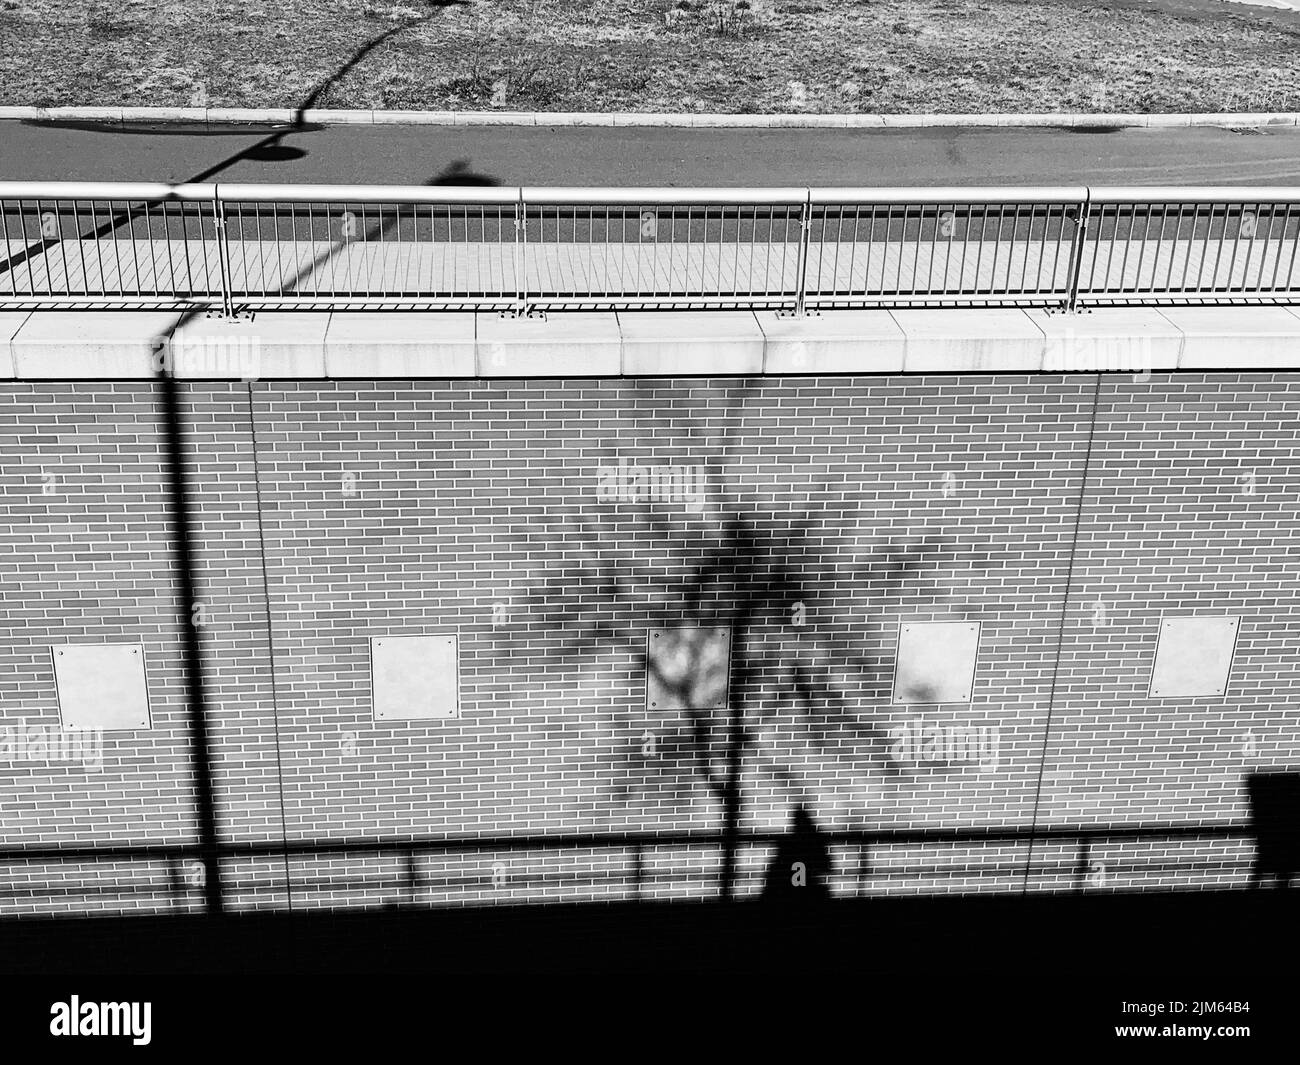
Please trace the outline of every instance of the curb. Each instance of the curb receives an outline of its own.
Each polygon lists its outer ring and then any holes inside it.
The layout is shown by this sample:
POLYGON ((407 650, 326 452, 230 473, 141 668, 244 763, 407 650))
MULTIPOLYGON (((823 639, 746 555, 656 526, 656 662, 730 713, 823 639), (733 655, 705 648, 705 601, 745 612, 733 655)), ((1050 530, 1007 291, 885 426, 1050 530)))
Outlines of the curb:
MULTIPOLYGON (((1081 114, 1077 113, 973 114, 732 114, 585 112, 430 111, 310 109, 302 113, 303 123, 326 125, 583 126, 703 128, 907 128, 948 127, 1179 128, 1194 126, 1245 127, 1300 125, 1300 113, 1081 114)), ((0 120, 68 122, 229 124, 236 123, 282 125, 294 122, 295 110, 284 108, 80 107, 14 107, 0 107, 0 120)))

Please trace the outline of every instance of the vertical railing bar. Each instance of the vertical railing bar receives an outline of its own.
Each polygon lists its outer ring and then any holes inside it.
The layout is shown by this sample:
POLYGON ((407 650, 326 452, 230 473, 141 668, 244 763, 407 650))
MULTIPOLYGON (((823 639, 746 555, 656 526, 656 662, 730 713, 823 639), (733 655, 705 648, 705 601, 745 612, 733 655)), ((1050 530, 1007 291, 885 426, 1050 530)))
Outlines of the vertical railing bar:
MULTIPOLYGON (((935 204, 932 231, 929 260, 925 286, 929 291, 934 289, 937 273, 937 256, 938 240, 941 228, 941 221, 944 215, 943 204, 935 204)), ((912 292, 916 290, 918 278, 913 278, 912 292)), ((918 233, 918 255, 919 253, 920 241, 918 233)), ((946 281, 947 271, 945 265, 944 277, 946 281)))
MULTIPOLYGON (((260 226, 260 203, 254 203, 254 230, 256 275, 261 280, 261 291, 263 299, 278 299, 282 294, 282 279, 277 277, 273 285, 268 282, 268 258, 262 246, 260 226)), ((246 235, 247 202, 242 202, 237 205, 239 243, 246 290, 253 287, 248 283, 251 275, 248 265, 248 252, 250 243, 246 235)), ((232 291, 233 289, 233 268, 232 270, 232 291)))
POLYGON ((126 206, 128 229, 128 235, 134 272, 135 285, 133 294, 140 296, 144 295, 141 277, 137 244, 135 232, 135 213, 130 202, 126 206))
MULTIPOLYGON (((945 262, 942 277, 942 285, 945 290, 949 287, 949 280, 952 275, 951 271, 954 248, 958 241, 958 204, 952 203, 952 230, 948 237, 945 250, 945 262)), ((932 275, 932 281, 928 287, 932 290, 936 283, 932 275)), ((960 239, 964 246, 965 236, 964 231, 960 239)))
MULTIPOLYGON (((1259 264, 1257 281, 1254 287, 1256 296, 1261 296, 1265 290, 1264 277, 1267 267, 1268 252, 1272 242, 1272 235, 1277 213, 1277 204, 1269 204, 1269 214, 1268 229, 1262 241, 1261 254, 1259 264)), ((1251 249, 1248 253, 1246 269, 1248 273, 1250 262, 1253 256, 1253 241, 1251 249)), ((1256 234, 1258 234, 1258 226, 1256 226, 1256 234)))
MULTIPOLYGON (((16 284, 15 272, 12 262, 14 252, 8 226, 8 201, 0 200, 0 228, 3 232, 6 268, 5 272, 8 276, 11 294, 16 299, 18 295, 16 284)), ((19 220, 21 224, 21 208, 19 214, 19 220)))
POLYGON ((1156 205, 1150 202, 1143 205, 1144 215, 1144 222, 1141 239, 1138 245, 1138 256, 1135 271, 1135 281, 1134 294, 1139 295, 1150 292, 1150 286, 1146 286, 1143 281, 1143 268, 1146 258, 1145 252, 1150 241, 1150 232, 1153 215, 1156 205))
MULTIPOLYGON (((854 301, 858 249, 862 242, 860 235, 862 224, 862 205, 854 205, 853 210, 852 232, 848 244, 848 264, 845 277, 845 282, 841 294, 837 276, 833 281, 831 292, 834 300, 838 302, 842 293, 844 306, 851 306, 854 301)), ((865 265, 860 303, 867 306, 866 288, 867 269, 865 265)), ((819 253, 819 278, 821 275, 821 257, 819 253)), ((826 221, 823 215, 823 232, 826 226, 826 221)), ((867 243, 868 253, 871 246, 869 239, 867 243)))
POLYGON ((907 230, 909 218, 910 205, 899 205, 900 227, 894 291, 899 292, 902 287, 902 281, 903 263, 907 241, 907 230))
MULTIPOLYGON (((1297 236, 1292 242, 1292 254, 1290 262, 1288 266, 1288 272, 1285 287, 1287 291, 1292 291, 1292 285, 1297 259, 1300 258, 1300 226, 1297 226, 1297 236)), ((1288 219, 1290 216, 1292 207, 1289 203, 1287 209, 1288 219)))
POLYGON ((1151 292, 1156 295, 1161 294, 1158 278, 1159 263, 1165 241, 1165 235, 1170 207, 1170 202, 1163 202, 1152 268, 1151 292))
MULTIPOLYGON (((763 254, 763 285, 767 290, 772 290, 772 244, 776 244, 776 208, 768 204, 767 213, 767 239, 763 254)), ((789 237, 790 225, 790 213, 788 207, 783 213, 783 222, 781 222, 781 287, 785 287, 785 243, 789 237)))
MULTIPOLYGON (((1219 267, 1222 257, 1223 246, 1226 242, 1226 237, 1229 213, 1231 205, 1224 203, 1223 211, 1222 227, 1217 245, 1214 264, 1210 281, 1210 286, 1213 293, 1217 294, 1220 288, 1219 281, 1219 267)), ((1213 229, 1212 223, 1210 230, 1207 234, 1207 240, 1213 229)))
MULTIPOLYGON (((1135 203, 1123 205, 1131 208, 1129 215, 1130 228, 1124 241, 1121 259, 1121 266, 1119 279, 1117 287, 1120 293, 1128 293, 1127 272, 1127 264, 1136 229, 1136 221, 1139 205, 1135 203)), ((1118 233, 1118 205, 1116 206, 1117 216, 1116 229, 1118 233)))
MULTIPOLYGON (((843 240, 844 213, 845 209, 844 204, 837 205, 836 232, 832 265, 833 289, 836 301, 847 291, 842 288, 840 282, 839 267, 840 257, 843 240)), ((851 292, 851 283, 847 288, 851 292)))
MULTIPOLYGON (((1238 205, 1237 216, 1237 228, 1233 239, 1232 250, 1228 267, 1227 292, 1230 296, 1234 290, 1233 280, 1242 236, 1242 224, 1246 214, 1245 205, 1238 205)), ((1225 243, 1226 241, 1226 216, 1225 218, 1225 243)), ((1244 274, 1242 290, 1244 292, 1244 274)))
MULTIPOLYGON (((1027 287, 1029 254, 1032 244, 1032 236, 1034 220, 1038 209, 1037 205, 1031 204, 1026 207, 1018 206, 1016 210, 1015 220, 1013 226, 1012 242, 1014 247, 1022 215, 1027 215, 1026 219, 1027 223, 1022 261, 1022 271, 1018 289, 1020 293, 1025 294, 1027 287)), ((1041 273, 1034 286, 1032 294, 1037 296, 1041 290, 1041 273)))
MULTIPOLYGON (((732 241, 733 257, 733 282, 732 291, 733 299, 741 294, 740 277, 740 269, 742 218, 745 207, 737 205, 735 209, 735 233, 732 241)), ((748 302, 752 307, 754 300, 754 294, 750 292, 748 302)), ((725 241, 725 231, 720 228, 720 241, 725 241)), ((720 248, 719 255, 720 262, 722 257, 722 252, 720 248)))
MULTIPOLYGON (((43 246, 40 258, 44 266, 49 294, 55 294, 55 289, 50 271, 49 258, 43 246)), ((34 257, 29 255, 25 258, 29 279, 29 286, 34 295, 37 291, 32 265, 34 257)), ((37 199, 36 216, 38 240, 43 236, 40 225, 40 200, 37 199)), ((26 237, 24 224, 24 238, 26 237)), ((116 235, 116 228, 113 233, 116 235)))
MULTIPOLYGON (((72 200, 74 224, 78 237, 78 255, 82 273, 83 287, 88 295, 93 290, 89 276, 88 257, 84 241, 80 238, 81 226, 78 200, 72 200)), ((87 208, 91 213, 91 223, 90 230, 93 234, 97 229, 93 212, 93 199, 87 201, 87 208)), ((107 296, 102 284, 103 279, 101 272, 99 295, 107 296)), ((97 238, 92 242, 97 254, 99 246, 99 242, 97 238)))
POLYGON ((148 242, 149 258, 149 274, 153 279, 153 295, 158 296, 162 295, 159 285, 159 260, 157 260, 157 248, 153 239, 153 204, 146 201, 144 205, 144 233, 148 242))
MULTIPOLYGON (((91 295, 91 286, 86 264, 85 242, 80 239, 81 229, 77 199, 69 200, 73 214, 74 225, 73 230, 78 236, 76 258, 79 262, 81 273, 81 286, 87 296, 91 295)), ((61 245, 62 243, 62 228, 60 224, 59 229, 61 245)))
POLYGON ((175 261, 171 245, 170 226, 170 219, 172 215, 171 205, 173 201, 163 200, 159 205, 162 223, 164 249, 168 272, 168 293, 174 300, 180 297, 180 287, 177 276, 175 261))
POLYGON ((966 211, 965 223, 963 227, 961 245, 961 259, 955 292, 959 294, 965 290, 965 273, 969 248, 971 241, 972 218, 974 207, 970 204, 963 205, 966 211))
POLYGON ((979 205, 980 225, 979 235, 976 247, 976 257, 973 282, 970 290, 967 294, 974 298, 975 302, 978 302, 978 297, 982 295, 980 280, 989 211, 989 204, 983 203, 979 205))
MULTIPOLYGON (((1046 261, 1046 250, 1053 211, 1051 204, 1043 204, 1042 209, 1042 224, 1037 276, 1037 291, 1044 296, 1054 295, 1059 291, 1057 281, 1059 261, 1059 241, 1048 286, 1044 287, 1044 269, 1046 261)), ((1065 222, 1062 217, 1062 227, 1065 222)))
POLYGON ((71 276, 68 269, 66 253, 66 243, 63 238, 62 228, 60 220, 60 200, 55 199, 51 201, 54 207, 53 216, 54 214, 58 247, 64 272, 64 294, 72 296, 71 276))
POLYGON ((187 203, 181 202, 178 206, 178 214, 180 233, 180 242, 185 272, 186 299, 193 299, 196 294, 196 288, 190 254, 190 243, 187 225, 189 209, 187 203))
MULTIPOLYGON (((752 293, 762 290, 763 295, 771 295, 772 291, 771 282, 764 273, 762 286, 754 275, 754 243, 758 238, 758 224, 763 212, 763 207, 755 207, 749 221, 749 255, 746 259, 745 268, 745 276, 749 278, 748 290, 752 293)), ((772 206, 768 205, 768 211, 772 212, 772 206)), ((736 233, 736 238, 740 240, 740 234, 736 233)))
MULTIPOLYGON (((1291 208, 1289 203, 1284 206, 1281 230, 1277 248, 1274 258, 1274 269, 1269 284, 1270 291, 1276 294, 1277 290, 1277 280, 1282 260, 1282 251, 1287 239, 1287 231, 1291 208)), ((1272 231, 1272 222, 1270 222, 1270 239, 1272 231)), ((1276 216, 1276 204, 1274 214, 1276 216)))
MULTIPOLYGON (((283 280, 285 276, 280 236, 279 202, 270 203, 271 218, 276 257, 277 278, 279 278, 279 287, 283 288, 283 280)), ((292 268, 292 274, 296 276, 298 269, 292 268)), ((259 234, 260 232, 260 217, 259 219, 259 234)))
POLYGON ((999 204, 998 209, 998 214, 993 245, 993 256, 990 268, 990 285, 988 295, 994 296, 998 287, 997 283, 998 275, 998 264, 1000 260, 1000 249, 1005 222, 1007 204, 999 204))
POLYGON ((685 279, 685 296, 689 297, 703 294, 703 270, 700 271, 700 281, 698 287, 691 286, 691 270, 693 265, 694 249, 693 218, 693 205, 687 204, 686 211, 687 265, 685 279))
POLYGON ((1211 203, 1198 204, 1198 213, 1202 213, 1200 209, 1204 207, 1204 215, 1205 227, 1204 232, 1198 236, 1194 234, 1194 242, 1198 248, 1198 271, 1194 288, 1195 293, 1203 293, 1207 285, 1205 274, 1208 267, 1211 271, 1210 285, 1213 285, 1213 267, 1209 262, 1209 251, 1215 218, 1215 205, 1211 203))
MULTIPOLYGON (((1178 260, 1178 246, 1180 239, 1179 235, 1183 230, 1183 213, 1187 208, 1187 203, 1178 203, 1178 213, 1174 217, 1174 229, 1173 246, 1169 251, 1169 269, 1165 274, 1165 295, 1174 295, 1174 265, 1178 260)), ((1182 291, 1184 287, 1180 284, 1177 291, 1182 291)))
POLYGON ((1100 259, 1100 243, 1103 238, 1107 216, 1111 218, 1112 224, 1107 244, 1105 273, 1101 283, 1103 288, 1108 289, 1112 286, 1111 278, 1116 248, 1119 242, 1119 205, 1103 205, 1099 206, 1097 213, 1097 233, 1093 240, 1094 262, 1089 286, 1090 290, 1096 288, 1096 260, 1100 259))

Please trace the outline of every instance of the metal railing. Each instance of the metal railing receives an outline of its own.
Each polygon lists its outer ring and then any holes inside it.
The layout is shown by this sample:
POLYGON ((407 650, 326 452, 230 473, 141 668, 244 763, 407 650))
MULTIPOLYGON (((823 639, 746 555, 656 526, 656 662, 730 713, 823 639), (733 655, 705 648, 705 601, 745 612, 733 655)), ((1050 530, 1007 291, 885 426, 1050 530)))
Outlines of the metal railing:
MULTIPOLYGON (((646 857, 662 850, 721 851, 726 837, 721 832, 659 832, 649 833, 475 837, 225 842, 217 848, 222 862, 268 861, 286 864, 307 859, 386 857, 400 861, 400 872, 387 880, 370 879, 358 884, 326 879, 318 884, 263 881, 252 884, 227 883, 228 893, 245 896, 265 890, 303 892, 313 886, 327 898, 359 888, 386 904, 419 905, 422 893, 455 884, 470 889, 490 883, 490 877, 436 878, 420 871, 420 857, 492 854, 497 857, 540 852, 575 855, 566 883, 587 886, 592 897, 611 897, 587 852, 624 853, 626 861, 612 876, 626 885, 624 897, 636 900, 654 896, 657 887, 682 888, 715 875, 704 869, 650 872, 646 857)), ((1170 823, 1164 824, 915 829, 825 832, 819 837, 827 846, 856 847, 855 894, 861 894, 870 880, 905 880, 910 875, 976 877, 987 871, 982 863, 920 871, 896 867, 872 868, 872 848, 1007 845, 1029 847, 1023 859, 996 871, 1026 886, 1035 874, 1034 888, 1084 892, 1094 887, 1091 858, 1095 845, 1190 840, 1222 842, 1254 839, 1254 828, 1249 823, 1170 823), (1035 865, 1035 847, 1049 852, 1035 865)), ((170 898, 170 906, 187 906, 203 885, 185 874, 186 865, 205 861, 202 847, 198 843, 63 845, 0 848, 0 868, 15 863, 145 863, 161 865, 167 873, 160 893, 170 898)), ((789 837, 779 832, 748 832, 739 838, 741 848, 776 847, 789 837)), ((131 894, 130 877, 122 878, 120 867, 109 874, 107 893, 131 894)), ((27 900, 40 895, 39 888, 28 882, 18 892, 27 900)), ((1186 862, 1157 866, 1157 871, 1186 872, 1186 862)), ((1208 863, 1221 872, 1242 863, 1227 860, 1208 863)), ((159 884, 142 885, 156 895, 159 884)), ((719 878, 716 891, 726 896, 719 878)), ((103 894, 95 888, 85 894, 103 894)))
POLYGON ((743 308, 800 312, 822 308, 1023 306, 1070 309, 1098 305, 1299 303, 1300 188, 870 188, 670 189, 0 182, 0 307, 203 307, 223 310, 373 308, 539 310, 646 308, 743 308))

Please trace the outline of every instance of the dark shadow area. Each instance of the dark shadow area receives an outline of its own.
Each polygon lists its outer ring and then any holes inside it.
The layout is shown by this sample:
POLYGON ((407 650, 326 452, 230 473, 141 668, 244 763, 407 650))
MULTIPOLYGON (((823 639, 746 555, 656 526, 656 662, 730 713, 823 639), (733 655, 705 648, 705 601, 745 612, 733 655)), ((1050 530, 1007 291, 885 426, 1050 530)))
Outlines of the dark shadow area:
POLYGON ((1300 871, 1300 772, 1262 772, 1248 775, 1247 788, 1250 799, 1252 821, 1257 839, 1257 855, 1251 884, 1258 887, 1266 879, 1271 879, 1277 886, 1287 887, 1300 871))
POLYGON ((425 184, 432 186, 501 186, 500 180, 489 175, 477 172, 471 169, 469 160, 455 160, 425 184))
POLYGON ((1154 974, 1211 973, 1228 980, 1252 976, 1251 951, 1232 930, 1258 930, 1273 957, 1294 958, 1300 930, 1293 893, 1240 891, 1052 897, 897 898, 834 901, 818 907, 772 907, 759 903, 611 903, 469 910, 296 914, 230 914, 219 924, 198 916, 49 919, 0 922, 0 970, 10 974, 351 973, 464 974, 502 972, 768 972, 796 979, 822 973, 923 977, 939 972, 1022 979, 1034 970, 1055 981, 1093 976, 1114 988, 1119 973, 1131 980, 1154 974))
POLYGON ((830 848, 822 838, 813 819, 804 806, 800 805, 795 809, 790 832, 780 844, 766 874, 762 898, 769 905, 782 905, 819 903, 830 899, 828 880, 832 872, 830 848))

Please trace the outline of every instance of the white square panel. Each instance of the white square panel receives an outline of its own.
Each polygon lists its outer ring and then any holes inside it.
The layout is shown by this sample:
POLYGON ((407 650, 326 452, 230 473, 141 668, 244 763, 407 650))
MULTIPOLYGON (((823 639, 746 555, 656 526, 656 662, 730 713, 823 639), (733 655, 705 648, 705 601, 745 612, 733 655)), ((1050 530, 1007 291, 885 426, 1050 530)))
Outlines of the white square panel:
POLYGON ((398 636, 373 637, 371 643, 372 706, 375 721, 431 720, 456 718, 458 714, 458 668, 457 637, 453 635, 398 636))
POLYGON ((900 704, 966 703, 971 702, 980 630, 979 624, 972 622, 911 622, 901 624, 895 668, 893 703, 900 704))
POLYGON ((61 723, 63 730, 146 730, 151 727, 145 671, 143 646, 138 644, 90 644, 86 645, 56 645, 51 648, 61 723))
POLYGON ((1162 619, 1152 671, 1149 695, 1154 698, 1220 696, 1225 695, 1240 619, 1229 617, 1183 617, 1162 619))
POLYGON ((697 710, 726 708, 730 662, 730 630, 726 627, 695 627, 651 628, 648 635, 647 660, 647 708, 654 711, 689 709, 697 710))

